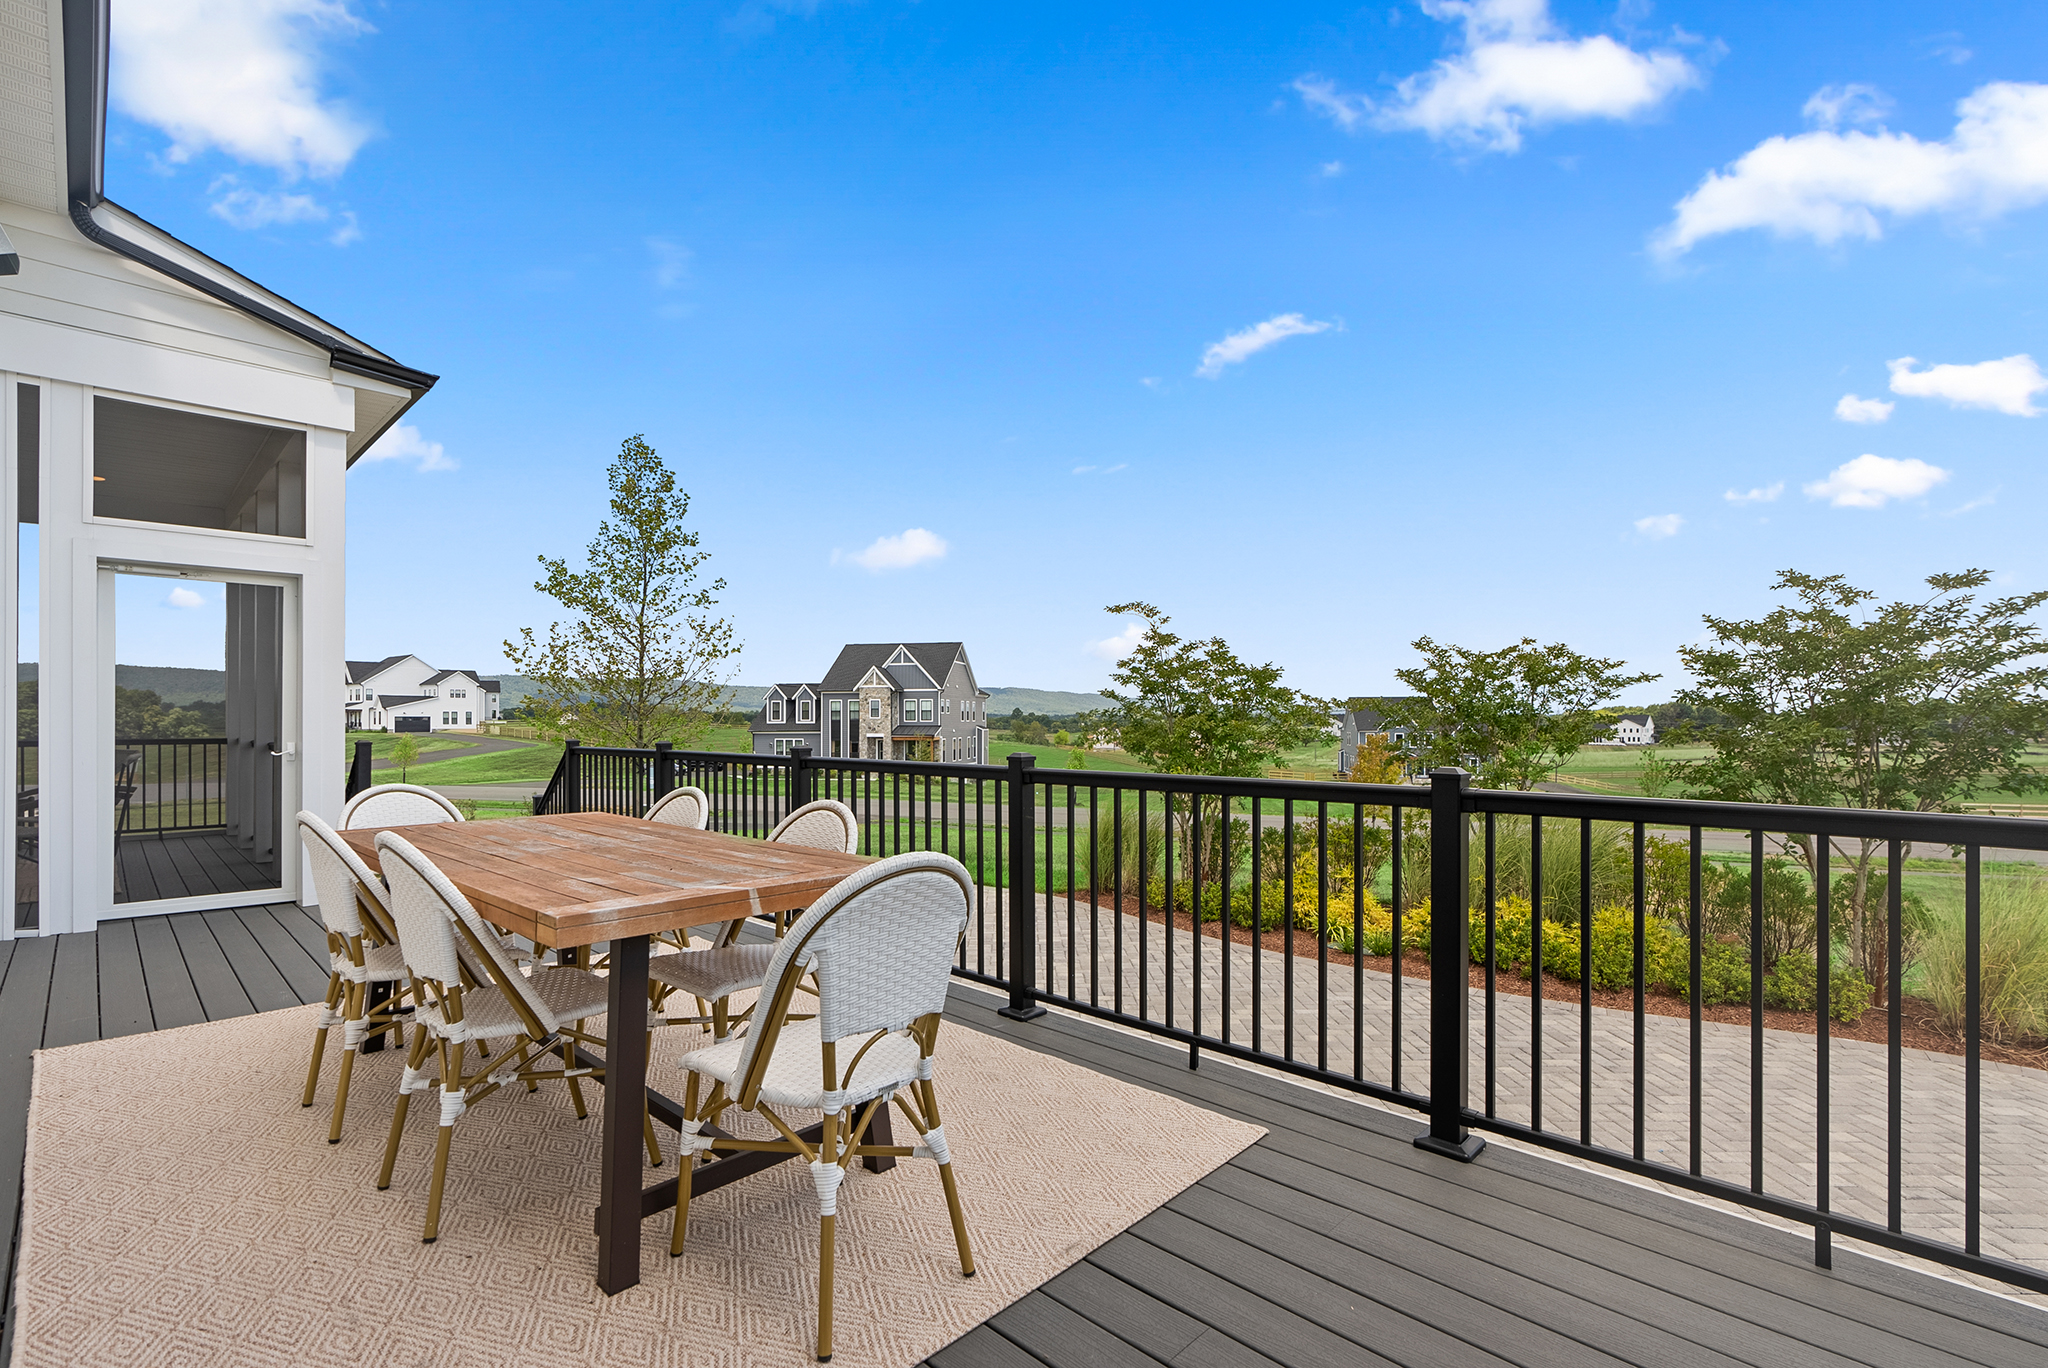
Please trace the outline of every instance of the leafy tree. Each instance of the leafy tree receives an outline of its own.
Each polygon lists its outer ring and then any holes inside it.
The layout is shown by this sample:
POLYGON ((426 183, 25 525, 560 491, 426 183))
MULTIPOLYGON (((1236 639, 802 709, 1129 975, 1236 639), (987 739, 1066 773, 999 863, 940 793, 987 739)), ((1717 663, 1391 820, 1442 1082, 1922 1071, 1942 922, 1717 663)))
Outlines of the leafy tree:
POLYGON ((1626 674, 1624 661, 1586 656, 1561 643, 1541 647, 1533 637, 1491 652, 1441 645, 1426 636, 1413 643, 1424 663, 1395 673, 1417 696, 1392 704, 1388 720, 1406 726, 1425 768, 1471 764, 1478 787, 1527 790, 1556 770, 1563 760, 1611 725, 1611 715, 1601 707, 1627 689, 1657 679, 1657 674, 1626 674))
MULTIPOLYGON (((1850 585, 1843 576, 1784 571, 1772 587, 1794 599, 1756 620, 1704 619, 1714 640, 1678 650, 1695 682, 1678 701, 1725 715, 1722 727, 1681 731, 1681 739, 1710 739, 1716 752, 1705 759, 1668 765, 1675 779, 1700 796, 1735 801, 1953 812, 1981 786, 2021 794, 2048 789, 2048 778, 2025 763, 2028 743, 2048 732, 2048 641, 2028 619, 2048 600, 2048 590, 1976 602, 1991 573, 1975 569, 1929 576, 1927 597, 1874 606, 1876 594, 1850 585)), ((1849 862, 1844 930, 1853 963, 1882 995, 1887 967, 1884 904, 1872 869, 1883 843, 1860 838, 1832 845, 1849 862)), ((1819 847, 1811 837, 1787 834, 1779 843, 1813 878, 1818 872, 1819 847)))
POLYGON ((421 755, 422 746, 414 734, 400 734, 392 746, 391 759, 400 767, 400 783, 405 782, 411 764, 418 763, 421 755))
MULTIPOLYGON (((1286 750, 1321 734, 1329 725, 1330 703, 1281 685, 1281 669, 1270 663, 1254 665, 1241 660, 1222 638, 1185 639, 1166 629, 1171 619, 1151 604, 1133 601, 1106 609, 1112 614, 1133 614, 1143 619, 1146 628, 1135 647, 1111 671, 1112 686, 1101 691, 1112 705, 1100 722, 1121 749, 1164 773, 1234 777, 1257 777, 1286 750)), ((1202 820, 1215 825, 1222 817, 1221 799, 1202 799, 1202 820)), ((1190 803, 1178 818, 1189 829, 1196 816, 1190 803)))
POLYGON ((224 725, 224 712, 217 720, 210 710, 176 708, 165 705, 157 691, 116 687, 115 692, 115 728, 117 737, 140 739, 192 739, 219 736, 224 725))
POLYGON ((535 586, 579 617, 574 623, 550 625, 545 642, 523 627, 518 642, 505 642, 507 658, 538 687, 527 706, 543 735, 553 738, 574 732, 583 740, 603 745, 645 747, 660 739, 689 744, 701 739, 731 696, 730 683, 740 649, 729 621, 711 615, 725 580, 698 587, 697 576, 709 553, 699 549, 699 535, 683 526, 690 502, 652 448, 637 435, 625 441, 608 471, 612 517, 602 522, 587 550, 588 570, 572 571, 562 559, 538 558, 546 576, 535 586))

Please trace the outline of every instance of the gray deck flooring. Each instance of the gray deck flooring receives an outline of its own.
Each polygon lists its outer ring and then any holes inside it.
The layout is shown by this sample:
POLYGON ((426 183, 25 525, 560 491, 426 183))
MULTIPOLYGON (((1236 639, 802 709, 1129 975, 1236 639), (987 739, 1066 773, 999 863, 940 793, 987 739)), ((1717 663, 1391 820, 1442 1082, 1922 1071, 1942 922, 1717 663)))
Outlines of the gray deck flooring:
POLYGON ((252 860, 225 832, 208 832, 124 834, 119 847, 121 885, 115 897, 118 904, 276 888, 278 879, 274 862, 252 860))
MULTIPOLYGON (((2048 1361, 2048 1315, 1837 1247, 1833 1271, 1814 1270, 1805 1239, 1600 1176, 1495 1146, 1470 1166, 1441 1161, 1411 1147, 1417 1121, 1212 1060, 1190 1072, 1183 1051, 1058 1014, 1021 1026, 996 1017, 989 995, 962 987, 949 1014, 957 1021, 1269 1128, 1266 1139, 929 1361, 929 1368, 1096 1365, 1629 1364, 1878 1365, 2037 1365, 2048 1361)), ((16 1224, 32 1051, 310 1002, 324 990, 324 936, 315 917, 289 905, 110 922, 94 933, 0 943, 0 1230, 16 1224)), ((1171 1143, 1171 1137, 1131 1137, 1130 1143, 1171 1143)))

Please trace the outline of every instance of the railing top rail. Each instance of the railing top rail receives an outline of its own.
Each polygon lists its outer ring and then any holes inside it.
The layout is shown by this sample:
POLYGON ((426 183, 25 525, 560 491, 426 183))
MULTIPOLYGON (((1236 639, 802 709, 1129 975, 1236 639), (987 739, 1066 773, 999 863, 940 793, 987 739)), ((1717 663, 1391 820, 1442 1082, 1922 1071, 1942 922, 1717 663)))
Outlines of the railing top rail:
MULTIPOLYGON (((125 745, 213 744, 217 745, 227 744, 229 737, 116 737, 116 745, 125 745)), ((33 741, 27 741, 19 744, 30 746, 38 745, 33 741)))

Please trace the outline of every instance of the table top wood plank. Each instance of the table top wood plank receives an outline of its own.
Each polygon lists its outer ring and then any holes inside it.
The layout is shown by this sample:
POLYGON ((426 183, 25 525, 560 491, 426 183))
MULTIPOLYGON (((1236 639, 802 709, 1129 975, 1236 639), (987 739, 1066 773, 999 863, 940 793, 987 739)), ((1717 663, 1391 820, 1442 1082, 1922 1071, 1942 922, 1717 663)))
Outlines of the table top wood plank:
POLYGON ((396 830, 433 861, 484 917, 543 945, 564 948, 804 907, 871 860, 860 856, 671 826, 599 812, 476 822, 351 830, 340 835, 374 867, 378 830, 396 830))

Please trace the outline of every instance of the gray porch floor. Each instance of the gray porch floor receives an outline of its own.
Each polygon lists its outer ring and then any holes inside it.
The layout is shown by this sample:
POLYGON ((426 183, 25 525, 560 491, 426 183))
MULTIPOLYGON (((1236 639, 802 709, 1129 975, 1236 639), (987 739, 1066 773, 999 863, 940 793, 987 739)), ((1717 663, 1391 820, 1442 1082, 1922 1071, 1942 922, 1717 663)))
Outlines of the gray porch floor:
MULTIPOLYGON (((1433 1158, 1410 1145, 1419 1121, 1211 1060, 1190 1072, 1184 1051, 1058 1014, 1021 1026, 996 1017, 989 995, 963 986, 953 994, 953 1020, 1267 1127, 1271 1134, 1227 1165, 930 1360, 930 1367, 1111 1365, 1608 1364, 1899 1365, 2037 1365, 2048 1361, 2048 1314, 1837 1247, 1832 1272, 1814 1269, 1806 1239, 1582 1170, 1494 1146, 1470 1166, 1433 1158)), ((109 922, 96 932, 0 944, 0 1230, 16 1225, 32 1051, 311 1002, 324 991, 324 935, 315 916, 288 905, 109 922)), ((1171 1137, 1093 1137, 1080 1143, 1171 1144, 1171 1137)))

